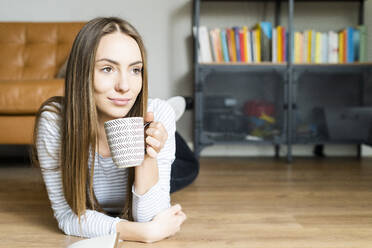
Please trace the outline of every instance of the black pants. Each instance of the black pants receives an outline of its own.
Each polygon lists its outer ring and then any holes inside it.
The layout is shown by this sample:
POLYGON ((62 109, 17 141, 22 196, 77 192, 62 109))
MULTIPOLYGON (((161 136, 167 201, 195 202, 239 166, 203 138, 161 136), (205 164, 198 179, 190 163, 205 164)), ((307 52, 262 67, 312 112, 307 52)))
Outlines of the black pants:
POLYGON ((175 134, 176 145, 176 149, 175 160, 172 165, 171 171, 170 190, 170 194, 181 189, 192 183, 196 178, 199 172, 199 163, 194 154, 190 149, 184 139, 180 136, 177 131, 175 134))

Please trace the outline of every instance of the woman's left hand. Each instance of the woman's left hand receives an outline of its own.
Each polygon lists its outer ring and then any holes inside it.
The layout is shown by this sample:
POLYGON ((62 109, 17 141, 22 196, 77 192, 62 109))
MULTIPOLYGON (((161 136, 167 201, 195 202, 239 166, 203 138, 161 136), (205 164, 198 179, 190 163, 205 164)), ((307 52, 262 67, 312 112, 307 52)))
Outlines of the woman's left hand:
POLYGON ((154 120, 154 116, 152 112, 148 112, 145 117, 145 122, 151 122, 149 126, 147 128, 146 132, 145 132, 147 136, 145 140, 146 150, 147 154, 146 155, 150 156, 152 158, 156 158, 158 153, 159 153, 164 146, 168 138, 168 134, 165 128, 161 122, 156 122, 152 120, 154 120))

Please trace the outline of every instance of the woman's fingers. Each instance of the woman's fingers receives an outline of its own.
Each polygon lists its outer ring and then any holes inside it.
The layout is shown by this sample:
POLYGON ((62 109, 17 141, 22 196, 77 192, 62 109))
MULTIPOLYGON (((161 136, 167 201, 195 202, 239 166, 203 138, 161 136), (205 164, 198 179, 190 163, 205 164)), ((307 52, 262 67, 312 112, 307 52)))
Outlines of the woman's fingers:
POLYGON ((150 146, 147 146, 146 149, 147 154, 152 158, 156 158, 158 153, 154 150, 155 149, 150 146))
POLYGON ((146 144, 154 149, 155 152, 159 153, 162 148, 163 148, 168 137, 167 131, 166 130, 163 125, 159 122, 152 122, 148 127, 146 131, 146 136, 147 134, 146 140, 146 144))

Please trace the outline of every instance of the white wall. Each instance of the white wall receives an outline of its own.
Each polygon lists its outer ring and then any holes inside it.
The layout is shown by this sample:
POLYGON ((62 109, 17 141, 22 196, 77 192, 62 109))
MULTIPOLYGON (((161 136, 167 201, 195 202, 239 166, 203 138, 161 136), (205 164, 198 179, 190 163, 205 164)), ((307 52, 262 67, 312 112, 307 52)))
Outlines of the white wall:
MULTIPOLYGON (((146 0, 107 0, 103 1, 93 0, 57 0, 1 0, 0 21, 87 21, 98 16, 119 16, 131 22, 143 36, 148 53, 150 97, 167 98, 174 95, 192 95, 192 52, 191 29, 191 16, 192 0, 158 0, 154 1, 146 0)), ((296 29, 312 28, 321 30, 340 29, 348 25, 357 25, 357 5, 352 3, 297 3, 295 9, 296 29)), ((266 3, 268 9, 265 13, 265 3, 256 3, 236 2, 234 3, 203 3, 202 8, 203 17, 200 22, 210 27, 240 25, 245 23, 249 26, 264 19, 272 21, 273 3, 266 3)), ((192 141, 192 112, 187 112, 177 124, 180 132, 188 141, 192 141)), ((271 154, 272 147, 241 147, 244 155, 248 149, 253 154, 271 154)), ((223 147, 214 149, 207 149, 206 154, 222 154, 232 148, 223 147)), ((366 1, 366 24, 371 23, 372 19, 368 14, 372 12, 372 1, 366 1)), ((282 24, 286 25, 286 4, 283 4, 282 11, 283 15, 282 24)), ((369 49, 369 58, 372 58, 372 49, 369 49)), ((356 149, 352 147, 348 150, 352 153, 356 149)), ((369 33, 370 41, 372 38, 372 33, 369 33)))

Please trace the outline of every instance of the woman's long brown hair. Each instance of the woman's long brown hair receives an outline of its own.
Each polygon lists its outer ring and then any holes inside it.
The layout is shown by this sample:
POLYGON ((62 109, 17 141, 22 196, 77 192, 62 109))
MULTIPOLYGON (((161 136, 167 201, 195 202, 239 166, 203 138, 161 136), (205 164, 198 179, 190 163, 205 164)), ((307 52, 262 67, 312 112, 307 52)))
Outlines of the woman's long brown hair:
MULTIPOLYGON (((136 29, 129 23, 119 18, 113 17, 108 18, 97 18, 90 21, 82 28, 75 39, 68 59, 65 82, 65 93, 64 97, 53 97, 44 102, 37 113, 34 131, 33 160, 34 164, 38 165, 36 142, 38 131, 38 123, 40 116, 43 111, 54 111, 62 116, 61 139, 60 167, 55 169, 61 169, 62 173, 64 195, 69 205, 79 218, 84 214, 87 208, 94 210, 103 211, 96 199, 93 189, 93 181, 96 147, 99 136, 97 111, 93 95, 93 81, 96 52, 99 42, 104 35, 110 34, 116 32, 121 32, 133 38, 137 43, 140 49, 143 63, 142 80, 142 88, 131 110, 126 116, 144 116, 147 110, 148 85, 147 80, 147 68, 146 53, 142 39, 136 29), (54 102, 60 103, 61 108, 49 108, 54 106, 54 102), (88 162, 90 153, 92 157, 90 172, 88 162)), ((134 179, 134 168, 128 168, 128 174, 126 200, 123 208, 122 217, 129 220, 133 220, 132 211, 132 196, 131 189, 134 179)))

